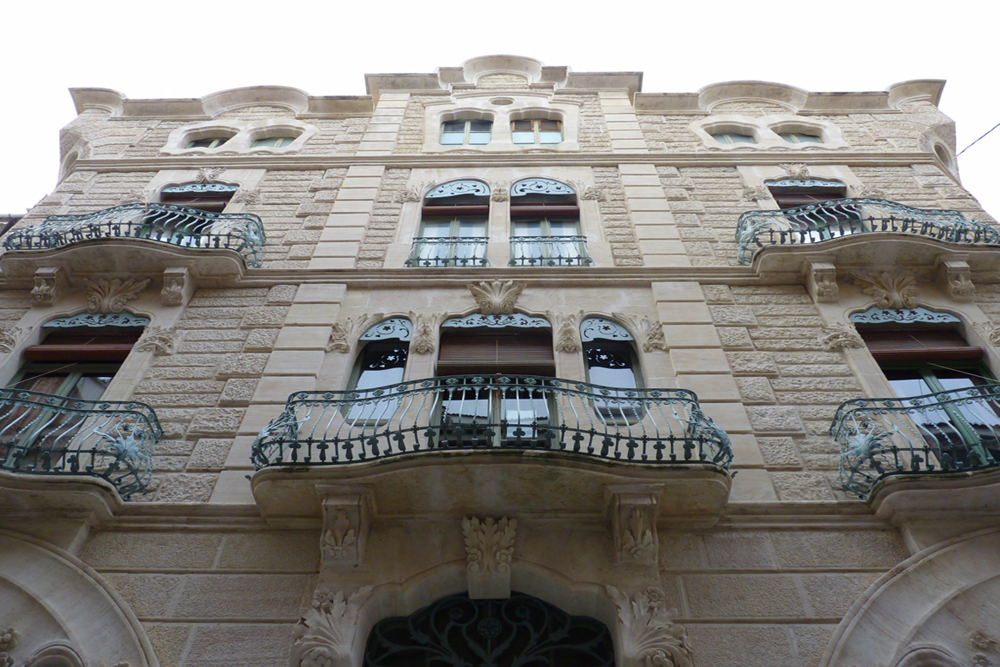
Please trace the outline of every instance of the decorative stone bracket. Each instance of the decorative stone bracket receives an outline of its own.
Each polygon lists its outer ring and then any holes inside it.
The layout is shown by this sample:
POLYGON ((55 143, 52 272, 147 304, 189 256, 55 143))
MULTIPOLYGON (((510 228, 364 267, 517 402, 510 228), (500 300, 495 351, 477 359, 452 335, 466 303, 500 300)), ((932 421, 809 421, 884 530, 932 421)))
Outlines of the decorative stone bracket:
POLYGON ((610 487, 607 490, 608 500, 608 507, 611 517, 616 563, 633 564, 655 567, 658 563, 658 538, 656 525, 657 507, 661 487, 657 485, 646 486, 610 487))
POLYGON ((949 260, 939 259, 937 263, 938 273, 940 283, 950 297, 957 301, 971 301, 974 296, 974 285, 971 279, 971 270, 966 257, 953 257, 955 258, 949 260))
POLYGON ((837 283, 836 268, 833 263, 825 262, 808 262, 805 268, 807 289, 814 302, 836 302, 839 297, 839 288, 837 283))
POLYGON ((625 667, 693 667, 694 663, 691 650, 687 644, 685 627, 672 622, 671 611, 665 608, 663 592, 656 588, 649 588, 631 595, 612 586, 606 586, 605 590, 616 607, 619 625, 621 664, 625 667))
POLYGON ((65 273, 60 267, 40 267, 35 273, 34 279, 35 285, 31 292, 32 302, 34 306, 51 306, 57 302, 66 286, 65 273))
POLYGON ((467 569, 469 598, 474 599, 505 599, 511 596, 511 581, 510 564, 512 560, 517 521, 506 517, 495 520, 491 518, 481 519, 473 516, 462 519, 462 527, 467 554, 467 569))
POLYGON ((481 282, 477 284, 471 284, 467 286, 481 313, 486 314, 512 314, 525 284, 520 282, 495 280, 491 282, 481 282))
POLYGON ((323 567, 355 567, 362 563, 373 511, 373 497, 371 491, 364 488, 346 489, 342 487, 334 488, 321 488, 317 489, 322 495, 323 521, 321 540, 322 563, 323 567))
POLYGON ((171 267, 164 270, 163 279, 163 286, 161 292, 161 304, 165 306, 180 306, 189 301, 194 292, 195 286, 187 268, 183 267, 171 267))

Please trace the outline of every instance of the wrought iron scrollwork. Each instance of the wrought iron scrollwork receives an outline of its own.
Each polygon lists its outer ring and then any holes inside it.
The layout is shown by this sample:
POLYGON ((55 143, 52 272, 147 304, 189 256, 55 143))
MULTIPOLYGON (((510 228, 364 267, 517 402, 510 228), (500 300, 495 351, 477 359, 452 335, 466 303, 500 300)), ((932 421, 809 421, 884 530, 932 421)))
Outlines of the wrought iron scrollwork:
POLYGON ((92 327, 96 328, 109 327, 147 327, 151 321, 148 317, 139 316, 126 312, 120 313, 83 313, 70 317, 55 318, 44 323, 42 328, 61 328, 92 327))
POLYGON ((960 324, 961 320, 957 317, 948 313, 934 312, 921 307, 913 308, 885 309, 873 307, 863 312, 853 313, 848 317, 850 321, 857 324, 913 323, 951 323, 960 324))
POLYGON ((557 195, 574 195, 575 191, 570 186, 555 180, 543 178, 529 178, 516 182, 511 190, 511 197, 517 197, 532 194, 557 195))
POLYGON ((485 197, 489 197, 490 193, 489 187, 483 182, 472 180, 457 180, 439 185, 425 195, 425 199, 445 198, 466 195, 485 197))
POLYGON ((374 626, 369 636, 364 659, 364 667, 401 667, 413 665, 431 665, 453 667, 476 665, 503 667, 570 665, 577 667, 614 667, 614 649, 608 627, 590 617, 572 616, 536 598, 520 593, 513 593, 508 600, 470 600, 466 594, 450 596, 419 610, 410 617, 385 619, 374 626))
POLYGON ((587 318, 581 324, 581 337, 582 341, 587 342, 600 339, 633 341, 633 337, 624 327, 612 321, 601 318, 587 318))

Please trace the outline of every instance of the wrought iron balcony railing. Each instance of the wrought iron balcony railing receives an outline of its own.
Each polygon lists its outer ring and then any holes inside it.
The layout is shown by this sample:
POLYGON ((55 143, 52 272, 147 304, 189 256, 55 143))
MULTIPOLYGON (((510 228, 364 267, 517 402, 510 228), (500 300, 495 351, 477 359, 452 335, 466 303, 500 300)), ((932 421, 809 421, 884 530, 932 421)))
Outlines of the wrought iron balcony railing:
POLYGON ((115 485, 124 499, 145 490, 152 473, 151 463, 152 447, 163 434, 153 408, 138 402, 91 401, 8 388, 0 390, 0 469, 22 473, 53 475, 88 475, 102 478, 115 485))
POLYGON ((831 434, 841 445, 840 476, 844 490, 865 497, 877 480, 888 475, 968 471, 996 466, 1000 460, 1000 385, 981 385, 903 399, 857 399, 846 402, 839 407, 831 426, 831 434))
POLYGON ((261 266, 261 254, 266 238, 263 224, 258 216, 245 213, 230 214, 209 212, 170 204, 151 203, 122 205, 87 214, 49 216, 40 224, 13 232, 4 239, 3 245, 6 250, 34 250, 59 248, 86 241, 98 239, 127 238, 147 239, 180 247, 233 250, 242 256, 249 267, 261 266))
POLYGON ((816 243, 850 235, 877 232, 901 233, 961 244, 1000 244, 1000 231, 987 224, 966 219, 959 211, 942 209, 919 209, 880 199, 848 199, 830 200, 784 210, 748 211, 739 217, 736 234, 740 264, 749 265, 757 251, 766 246, 816 243))
POLYGON ((409 257, 405 262, 405 266, 424 267, 450 267, 486 266, 488 262, 486 256, 488 237, 447 237, 443 238, 427 237, 419 237, 414 239, 409 257))
POLYGON ((681 389, 621 389, 547 377, 515 375, 499 376, 468 375, 426 379, 365 391, 300 392, 290 395, 283 413, 262 430, 252 447, 252 460, 256 469, 272 466, 335 465, 389 458, 417 452, 489 450, 536 450, 589 456, 599 460, 661 465, 709 463, 728 469, 733 456, 728 435, 703 414, 694 393, 681 389))
POLYGON ((587 266, 593 263, 587 252, 585 236, 520 236, 510 239, 510 258, 509 265, 514 266, 587 266))

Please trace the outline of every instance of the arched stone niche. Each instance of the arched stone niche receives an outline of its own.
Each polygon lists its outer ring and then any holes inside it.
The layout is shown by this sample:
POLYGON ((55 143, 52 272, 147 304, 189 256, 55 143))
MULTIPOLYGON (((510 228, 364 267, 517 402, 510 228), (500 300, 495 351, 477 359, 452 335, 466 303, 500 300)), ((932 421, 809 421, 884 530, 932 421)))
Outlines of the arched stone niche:
POLYGON ((12 628, 19 634, 16 644, 7 651, 15 663, 33 667, 74 667, 127 664, 131 667, 158 667, 159 663, 141 625, 123 600, 88 566, 67 552, 30 537, 7 531, 0 532, 0 629, 12 628))
POLYGON ((1000 656, 1000 622, 996 613, 1000 590, 1000 529, 990 528, 946 541, 913 556, 885 575, 854 602, 835 632, 819 667, 853 667, 857 665, 884 665, 888 667, 951 667, 959 665, 996 664, 1000 656))

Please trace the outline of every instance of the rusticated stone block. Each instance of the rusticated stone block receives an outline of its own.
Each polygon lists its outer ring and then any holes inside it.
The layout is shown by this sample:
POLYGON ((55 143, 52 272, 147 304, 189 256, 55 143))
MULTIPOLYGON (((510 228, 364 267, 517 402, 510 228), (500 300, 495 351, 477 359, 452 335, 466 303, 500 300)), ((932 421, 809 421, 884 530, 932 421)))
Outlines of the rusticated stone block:
POLYGON ((660 570, 680 570, 701 569, 706 567, 701 535, 686 533, 673 533, 663 532, 658 535, 660 543, 659 551, 660 570))
POLYGON ((718 327, 717 332, 720 341, 723 348, 730 349, 753 349, 753 342, 746 328, 742 327, 718 327))
POLYGON ((167 616, 174 600, 183 583, 182 577, 177 575, 155 574, 139 574, 105 573, 104 577, 122 597, 136 615, 141 617, 145 616, 160 617, 167 616))
POLYGON ((761 406, 759 407, 747 407, 746 411, 752 427, 756 433, 783 432, 803 432, 803 426, 796 409, 792 407, 776 406, 761 406))
POLYGON ((189 428, 189 434, 210 435, 217 435, 222 436, 235 435, 237 431, 245 413, 245 409, 229 408, 203 408, 196 412, 189 428))
POLYGON ((260 377, 266 365, 270 355, 257 353, 227 354, 218 368, 217 375, 220 378, 241 377, 260 377))
POLYGON ((240 324, 240 328, 250 329, 276 327, 281 327, 284 322, 289 310, 289 307, 255 307, 247 310, 240 324))
POLYGON ((221 535, 193 533, 131 532, 104 532, 93 533, 80 558, 95 568, 122 568, 129 567, 154 569, 187 568, 211 568, 222 540, 221 535))
POLYGON ((813 613, 816 617, 839 618, 845 614, 850 606, 864 590, 880 577, 882 573, 840 573, 834 574, 801 575, 803 586, 812 607, 813 613))
POLYGON ((305 595, 309 578, 304 575, 243 575, 211 574, 207 575, 188 575, 185 579, 185 585, 173 610, 174 617, 221 618, 241 617, 248 618, 267 618, 295 616, 305 595))
POLYGON ((804 617, 805 613, 794 576, 773 574, 738 575, 732 574, 688 575, 682 577, 688 605, 692 616, 696 618, 743 618, 804 617))
POLYGON ((790 626, 795 638, 795 644, 801 665, 818 665, 821 657, 837 625, 826 625, 816 624, 814 625, 796 625, 790 626))
POLYGON ((255 378, 233 378, 226 382, 219 401, 220 405, 225 406, 245 406, 249 405, 258 384, 259 380, 255 378))
POLYGON ((270 305, 290 305, 294 300, 298 287, 295 285, 277 285, 270 289, 267 296, 267 303, 270 305))
POLYGON ((202 667, 233 667, 233 656, 253 656, 254 667, 287 667, 289 662, 289 647, 293 641, 291 624, 276 624, 272 623, 252 624, 221 623, 195 626, 194 634, 186 654, 186 665, 202 667))
POLYGON ((735 380, 744 404, 776 403, 776 400, 769 381, 767 377, 740 377, 735 380))
POLYGON ((910 555, 895 531, 820 531, 775 532, 771 537, 776 555, 782 567, 823 569, 857 567, 893 567, 910 555))
POLYGON ((710 533, 703 537, 709 567, 729 569, 772 569, 778 567, 770 546, 769 534, 761 532, 736 531, 734 532, 710 533))
POLYGON ((757 442, 760 448, 765 464, 769 467, 801 467, 802 463, 798 455, 793 439, 789 437, 773 437, 771 438, 757 438, 757 442))
POLYGON ((759 352, 727 352, 726 356, 729 362, 730 367, 734 375, 778 376, 778 367, 774 362, 770 354, 759 352))
POLYGON ((771 667, 811 667, 817 663, 800 662, 787 630, 782 625, 716 624, 687 624, 688 643, 699 664, 710 665, 714 667, 745 667, 749 665, 765 665, 771 667))
POLYGON ((279 334, 281 330, 274 327, 274 329, 255 329, 250 332, 244 344, 243 349, 246 352, 263 352, 272 350, 279 334))
POLYGON ((162 667, 179 667, 182 663, 183 656, 188 643, 189 636, 195 626, 191 624, 169 623, 144 623, 144 628, 151 645, 162 667))
POLYGON ((719 325, 741 325, 755 327, 757 326, 757 322, 751 308, 733 305, 718 305, 709 307, 712 318, 715 323, 719 325))
POLYGON ((224 540, 217 567, 223 569, 231 569, 288 572, 314 572, 319 568, 320 549, 318 532, 281 532, 277 533, 259 532, 251 534, 228 534, 224 540))
POLYGON ((208 501, 217 480, 217 475, 208 473, 179 473, 181 474, 164 475, 161 479, 156 495, 156 502, 198 503, 208 501))
POLYGON ((702 285, 701 288, 704 294, 706 302, 710 304, 729 304, 733 302, 733 297, 728 285, 702 285))
POLYGON ((800 472, 786 472, 774 471, 772 475, 775 487, 782 501, 809 501, 830 500, 835 499, 830 486, 825 477, 818 473, 800 472))
POLYGON ((166 393, 170 394, 187 393, 214 393, 222 390, 224 383, 212 380, 193 381, 177 380, 143 380, 136 389, 135 394, 155 394, 166 393))
POLYGON ((200 439, 187 463, 187 469, 221 470, 224 466, 232 444, 232 439, 200 439))

